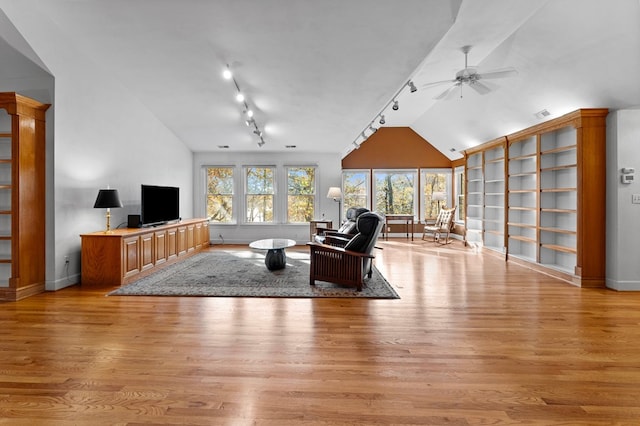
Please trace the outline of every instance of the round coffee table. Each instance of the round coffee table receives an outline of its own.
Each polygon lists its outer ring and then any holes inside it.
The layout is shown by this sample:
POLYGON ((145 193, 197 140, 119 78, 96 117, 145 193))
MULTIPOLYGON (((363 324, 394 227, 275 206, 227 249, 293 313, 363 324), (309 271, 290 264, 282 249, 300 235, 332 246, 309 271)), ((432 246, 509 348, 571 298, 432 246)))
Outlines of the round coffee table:
POLYGON ((250 248, 261 250, 268 250, 265 259, 265 264, 268 270, 272 271, 282 269, 286 267, 286 260, 285 249, 296 245, 295 241, 290 239, 263 239, 261 240, 254 241, 249 244, 250 248))

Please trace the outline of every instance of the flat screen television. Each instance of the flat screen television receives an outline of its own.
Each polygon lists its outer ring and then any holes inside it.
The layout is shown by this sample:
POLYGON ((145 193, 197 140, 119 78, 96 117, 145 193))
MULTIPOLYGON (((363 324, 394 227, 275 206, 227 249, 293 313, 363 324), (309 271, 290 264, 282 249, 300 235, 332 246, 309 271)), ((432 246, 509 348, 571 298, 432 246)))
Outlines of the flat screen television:
POLYGON ((166 223, 172 221, 180 220, 179 211, 179 187, 147 185, 142 184, 141 187, 141 222, 142 226, 152 226, 166 223))

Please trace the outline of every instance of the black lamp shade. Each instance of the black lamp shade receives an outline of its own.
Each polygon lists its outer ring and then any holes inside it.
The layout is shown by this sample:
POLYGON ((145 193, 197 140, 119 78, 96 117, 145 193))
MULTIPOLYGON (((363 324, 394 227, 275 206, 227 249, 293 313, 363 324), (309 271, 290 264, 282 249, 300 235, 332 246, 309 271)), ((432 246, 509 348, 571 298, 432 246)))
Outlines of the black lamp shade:
POLYGON ((123 206, 119 198, 118 190, 114 189, 100 189, 93 208, 108 208, 123 207, 123 206))

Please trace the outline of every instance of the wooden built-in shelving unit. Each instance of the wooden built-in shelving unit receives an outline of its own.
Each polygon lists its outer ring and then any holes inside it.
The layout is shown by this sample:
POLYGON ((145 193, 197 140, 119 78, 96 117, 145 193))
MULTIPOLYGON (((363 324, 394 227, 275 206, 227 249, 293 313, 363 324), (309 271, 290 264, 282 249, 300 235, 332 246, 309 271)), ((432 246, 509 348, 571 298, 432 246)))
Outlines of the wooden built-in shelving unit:
POLYGON ((0 300, 14 301, 45 291, 45 113, 49 106, 13 92, 0 93, 0 300))
POLYGON ((474 242, 481 235, 484 247, 505 253, 506 259, 518 262, 540 269, 581 286, 604 287, 605 261, 605 146, 607 109, 582 109, 558 118, 487 143, 465 152, 468 208, 483 214, 467 217, 467 241, 474 242))

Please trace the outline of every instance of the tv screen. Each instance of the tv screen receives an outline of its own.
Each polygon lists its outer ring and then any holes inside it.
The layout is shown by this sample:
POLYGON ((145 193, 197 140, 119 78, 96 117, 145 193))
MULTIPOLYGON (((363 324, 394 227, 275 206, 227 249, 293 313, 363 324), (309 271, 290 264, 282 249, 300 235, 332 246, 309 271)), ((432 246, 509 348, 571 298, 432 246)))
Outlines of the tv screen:
POLYGON ((141 221, 143 226, 150 226, 180 219, 179 212, 179 187, 144 185, 141 186, 141 221))

